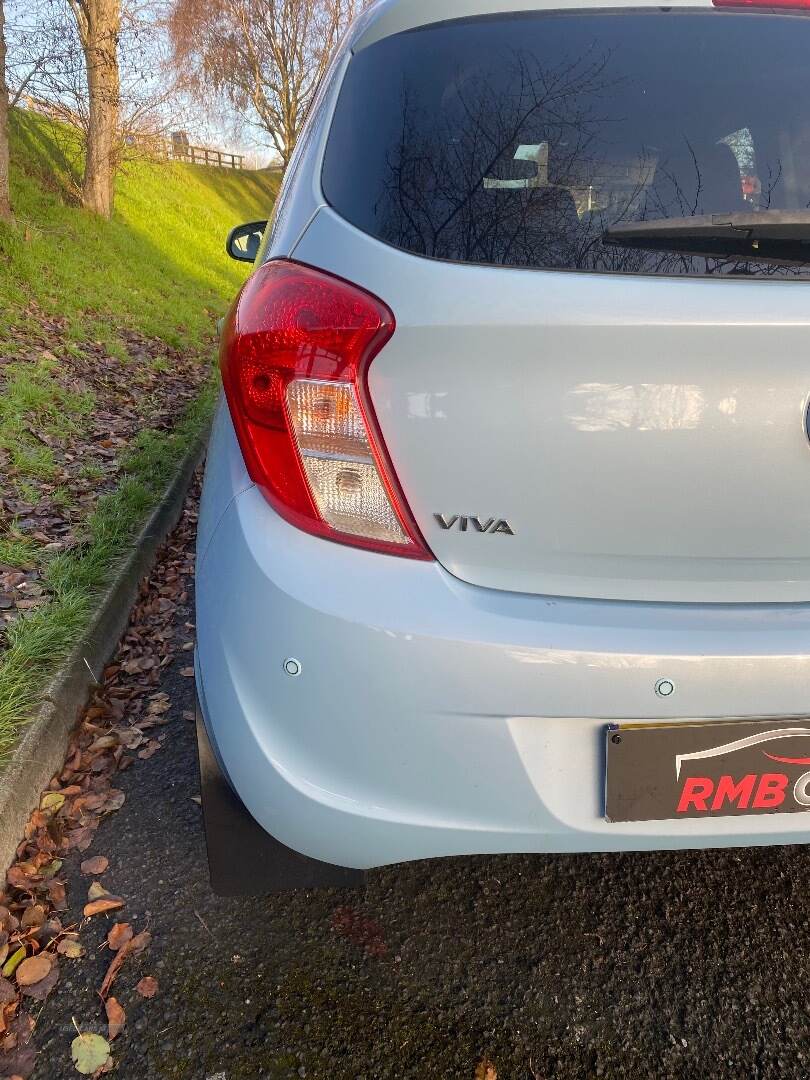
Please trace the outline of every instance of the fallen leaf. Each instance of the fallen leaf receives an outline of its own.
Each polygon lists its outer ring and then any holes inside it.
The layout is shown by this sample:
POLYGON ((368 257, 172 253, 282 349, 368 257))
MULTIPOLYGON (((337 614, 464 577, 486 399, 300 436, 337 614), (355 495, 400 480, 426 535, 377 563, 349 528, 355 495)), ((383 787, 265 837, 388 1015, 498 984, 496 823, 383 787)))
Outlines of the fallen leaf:
POLYGON ((149 999, 154 997, 159 989, 157 980, 153 977, 149 976, 144 976, 138 983, 135 988, 138 993, 143 997, 149 999))
POLYGON ((103 856, 94 856, 82 862, 80 868, 82 873, 89 876, 95 876, 103 874, 109 868, 109 862, 107 858, 103 856))
POLYGON ((110 930, 107 937, 108 946, 113 951, 117 951, 124 945, 133 939, 133 930, 130 924, 126 923, 116 923, 110 930))
POLYGON ((83 1075, 92 1075, 111 1064, 110 1047, 108 1041, 98 1034, 84 1033, 76 1037, 71 1044, 71 1055, 76 1070, 83 1075))
POLYGON ((19 986, 30 986, 40 981, 51 972, 52 960, 48 954, 40 953, 21 962, 16 972, 16 979, 19 986))
POLYGON ((53 813, 61 809, 65 802, 65 795, 55 792, 50 792, 43 795, 40 801, 40 811, 49 811, 53 813))
POLYGON ((475 1071, 475 1080, 497 1080, 498 1075, 496 1067, 492 1062, 485 1058, 480 1062, 475 1071))
POLYGON ((65 938, 58 943, 57 948, 58 953, 69 959, 77 959, 85 956, 85 949, 77 940, 70 938, 65 938))
POLYGON ((26 957, 26 950, 24 945, 15 951, 8 959, 0 972, 3 976, 7 977, 11 976, 26 957))
POLYGON ((125 729, 119 729, 118 733, 121 745, 131 750, 136 749, 146 741, 142 731, 137 727, 133 726, 125 729))
POLYGON ((59 968, 54 957, 54 961, 48 973, 36 983, 21 987, 22 994, 40 1002, 44 1001, 55 987, 59 978, 59 968))
POLYGON ((151 943, 152 937, 150 932, 145 930, 136 935, 131 942, 131 948, 135 955, 140 955, 151 943))
POLYGON ((88 748, 88 753, 94 753, 115 748, 118 744, 118 737, 114 734, 99 736, 88 748))
POLYGON ((194 678, 195 674, 195 670, 193 666, 181 669, 180 674, 182 677, 189 678, 194 678))
POLYGON ((54 915, 47 920, 32 936, 34 937, 41 947, 45 947, 54 940, 59 938, 63 931, 61 920, 54 915))
POLYGON ((89 886, 88 893, 88 901, 93 901, 110 896, 109 891, 99 882, 95 881, 89 886))
POLYGON ((25 930, 36 927, 40 927, 45 923, 46 917, 46 913, 44 907, 39 904, 35 904, 26 908, 22 915, 20 922, 21 928, 25 930))
POLYGON ((76 849, 81 852, 85 852, 92 842, 94 833, 94 826, 84 826, 71 831, 67 839, 67 847, 76 849))
POLYGON ((124 900, 120 898, 110 896, 104 898, 98 899, 87 904, 83 909, 83 913, 86 918, 90 918, 98 914, 102 914, 121 909, 125 906, 124 900))
POLYGON ((50 901, 54 908, 59 911, 63 911, 67 910, 66 893, 65 885, 61 882, 52 880, 47 883, 47 890, 50 901))
POLYGON ((119 810, 124 804, 126 796, 122 791, 111 789, 103 804, 103 812, 111 812, 119 810))
POLYGON ((115 997, 109 997, 105 1003, 105 1008, 109 1026, 109 1040, 113 1041, 122 1030, 126 1022, 126 1013, 115 997))
POLYGON ((128 941, 116 952, 109 966, 99 991, 99 995, 103 1001, 105 1000, 126 958, 132 950, 132 942, 128 941))
POLYGON ((17 995, 16 989, 11 982, 1 977, 0 978, 0 1007, 8 1004, 16 999, 17 995))
POLYGON ((150 740, 146 747, 138 752, 138 757, 143 760, 147 760, 153 756, 156 752, 162 748, 162 744, 155 740, 150 740))
POLYGON ((99 996, 105 1001, 115 979, 129 954, 139 955, 151 944, 151 933, 147 931, 142 931, 123 944, 113 957, 99 991, 99 996))
POLYGON ((22 865, 17 865, 10 868, 7 874, 7 882, 11 887, 30 891, 33 883, 31 877, 37 877, 26 872, 22 865))
POLYGON ((33 1071, 36 1059, 36 1047, 30 1042, 33 1024, 29 1016, 23 1013, 12 1021, 9 1027, 9 1034, 6 1039, 0 1042, 0 1048, 6 1051, 0 1058, 0 1065, 4 1073, 11 1077, 19 1076, 21 1080, 28 1080, 33 1071))

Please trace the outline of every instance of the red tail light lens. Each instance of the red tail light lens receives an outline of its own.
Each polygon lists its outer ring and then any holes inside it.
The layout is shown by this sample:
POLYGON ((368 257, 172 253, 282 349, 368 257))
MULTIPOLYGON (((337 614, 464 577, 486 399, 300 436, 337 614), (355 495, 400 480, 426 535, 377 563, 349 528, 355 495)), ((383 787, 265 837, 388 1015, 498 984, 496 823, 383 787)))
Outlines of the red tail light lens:
POLYGON ((367 376, 369 364, 395 333, 394 315, 380 300, 351 284, 320 271, 291 262, 275 261, 265 264, 250 278, 228 316, 222 340, 221 367, 227 400, 249 474, 281 516, 305 531, 342 543, 412 558, 432 559, 408 509, 384 447, 368 393, 367 376))
POLYGON ((754 8, 775 10, 782 9, 810 9, 810 0, 713 0, 714 6, 720 8, 754 8))

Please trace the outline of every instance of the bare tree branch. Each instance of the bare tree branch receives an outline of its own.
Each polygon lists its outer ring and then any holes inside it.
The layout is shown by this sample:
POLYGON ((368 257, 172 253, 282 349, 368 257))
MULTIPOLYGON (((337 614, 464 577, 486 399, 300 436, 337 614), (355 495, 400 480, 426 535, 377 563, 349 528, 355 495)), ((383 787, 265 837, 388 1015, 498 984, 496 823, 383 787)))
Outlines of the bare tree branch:
POLYGON ((188 91, 200 99, 210 98, 212 90, 264 134, 286 167, 317 88, 341 34, 364 3, 360 0, 172 0, 169 27, 175 68, 188 91))

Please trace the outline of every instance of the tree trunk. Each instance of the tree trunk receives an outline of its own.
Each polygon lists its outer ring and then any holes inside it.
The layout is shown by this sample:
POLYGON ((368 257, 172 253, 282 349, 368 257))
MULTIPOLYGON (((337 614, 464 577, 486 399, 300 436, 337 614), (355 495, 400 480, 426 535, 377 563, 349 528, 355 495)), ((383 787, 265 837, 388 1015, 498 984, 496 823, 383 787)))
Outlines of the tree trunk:
POLYGON ((11 210, 9 188, 8 92, 6 83, 5 66, 6 53, 4 31, 3 0, 0 0, 0 219, 8 220, 11 216, 11 210))
POLYGON ((72 6, 76 16, 87 68, 89 116, 82 200, 86 208, 106 218, 112 214, 118 149, 120 98, 120 90, 117 48, 121 16, 121 0, 72 0, 72 6))

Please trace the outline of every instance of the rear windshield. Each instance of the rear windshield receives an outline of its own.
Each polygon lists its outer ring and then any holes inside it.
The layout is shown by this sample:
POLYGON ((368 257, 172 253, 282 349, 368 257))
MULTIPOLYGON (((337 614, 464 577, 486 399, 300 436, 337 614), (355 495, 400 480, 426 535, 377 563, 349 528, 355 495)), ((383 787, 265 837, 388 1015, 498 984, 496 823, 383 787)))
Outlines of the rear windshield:
POLYGON ((604 237, 607 228, 660 219, 809 210, 810 200, 810 19, 807 15, 655 10, 647 12, 510 15, 453 21, 396 35, 364 49, 351 60, 341 92, 324 162, 323 189, 333 209, 361 230, 394 246, 424 256, 467 263, 566 270, 660 274, 745 274, 759 276, 810 276, 810 223, 784 259, 768 242, 728 244, 704 236, 693 241, 627 246, 604 237))

